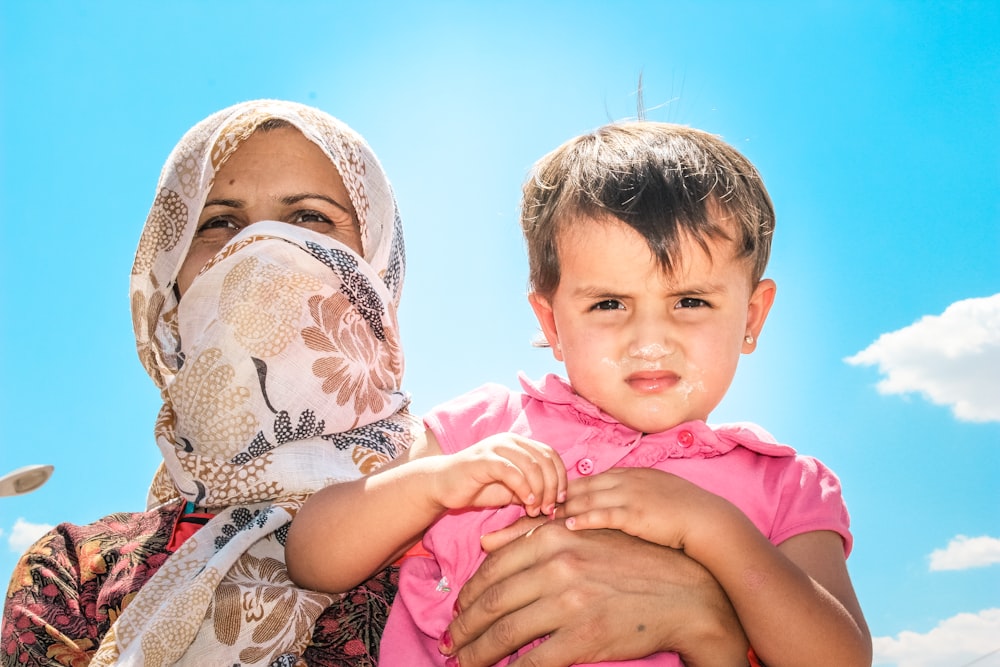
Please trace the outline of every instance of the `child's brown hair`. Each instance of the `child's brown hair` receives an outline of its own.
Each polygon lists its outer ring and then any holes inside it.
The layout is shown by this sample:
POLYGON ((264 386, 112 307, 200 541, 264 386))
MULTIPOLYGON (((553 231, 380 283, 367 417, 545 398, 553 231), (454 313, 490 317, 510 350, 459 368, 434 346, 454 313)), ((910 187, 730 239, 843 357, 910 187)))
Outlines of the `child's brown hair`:
POLYGON ((610 124, 567 142, 538 161, 523 188, 521 221, 528 252, 531 290, 549 298, 559 285, 560 273, 556 238, 576 217, 598 220, 613 216, 642 234, 663 269, 669 273, 676 267, 678 242, 683 234, 689 234, 703 246, 708 238, 728 238, 735 242, 738 255, 749 260, 753 285, 761 279, 768 261, 775 220, 773 206, 758 171, 742 154, 713 134, 679 125, 645 121, 610 124))

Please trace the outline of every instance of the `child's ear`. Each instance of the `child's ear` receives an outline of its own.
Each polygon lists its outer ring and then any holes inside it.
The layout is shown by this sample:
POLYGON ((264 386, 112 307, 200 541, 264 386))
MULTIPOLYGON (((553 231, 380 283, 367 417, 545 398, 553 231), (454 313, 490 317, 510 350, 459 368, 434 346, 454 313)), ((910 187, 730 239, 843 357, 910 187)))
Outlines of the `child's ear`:
POLYGON ((748 306, 746 328, 746 338, 744 342, 742 352, 748 354, 755 350, 761 331, 776 296, 776 283, 770 279, 763 279, 758 284, 751 295, 748 306))
POLYGON ((535 292, 531 292, 528 296, 529 302, 535 314, 544 336, 556 359, 562 363, 563 357, 555 322, 553 310, 551 304, 548 299, 535 292))

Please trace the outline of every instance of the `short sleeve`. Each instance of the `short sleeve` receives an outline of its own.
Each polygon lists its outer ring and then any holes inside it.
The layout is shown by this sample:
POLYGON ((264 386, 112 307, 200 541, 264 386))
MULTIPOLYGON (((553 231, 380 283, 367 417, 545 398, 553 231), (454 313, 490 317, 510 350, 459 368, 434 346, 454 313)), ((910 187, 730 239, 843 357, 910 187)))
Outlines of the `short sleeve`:
POLYGON ((432 431, 440 444, 444 453, 455 453, 493 434, 507 431, 522 409, 521 402, 523 395, 515 392, 499 384, 489 383, 437 406, 424 416, 425 426, 432 431))
POLYGON ((807 456, 796 456, 788 459, 788 465, 781 476, 778 505, 770 538, 773 543, 778 544, 796 535, 811 531, 828 530, 840 534, 844 543, 845 557, 851 553, 853 537, 850 531, 850 518, 842 493, 840 481, 834 472, 818 460, 807 456))

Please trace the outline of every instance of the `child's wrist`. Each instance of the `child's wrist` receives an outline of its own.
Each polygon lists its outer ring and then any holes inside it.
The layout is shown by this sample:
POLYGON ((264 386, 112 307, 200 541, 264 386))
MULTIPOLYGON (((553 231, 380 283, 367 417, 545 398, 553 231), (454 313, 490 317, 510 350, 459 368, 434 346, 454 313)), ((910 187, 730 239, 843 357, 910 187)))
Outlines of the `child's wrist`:
POLYGON ((687 555, 710 569, 709 560, 719 552, 719 545, 728 543, 739 530, 739 523, 746 520, 745 515, 727 500, 710 492, 705 492, 705 498, 699 502, 697 511, 691 514, 689 525, 684 537, 683 549, 687 555))

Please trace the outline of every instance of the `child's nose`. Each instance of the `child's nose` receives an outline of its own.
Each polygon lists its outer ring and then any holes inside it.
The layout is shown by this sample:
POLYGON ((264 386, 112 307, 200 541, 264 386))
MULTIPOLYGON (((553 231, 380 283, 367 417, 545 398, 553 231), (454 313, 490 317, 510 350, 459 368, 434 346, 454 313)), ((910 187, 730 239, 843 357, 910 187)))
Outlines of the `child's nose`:
POLYGON ((643 321, 635 322, 632 339, 628 351, 630 356, 645 361, 655 361, 663 358, 673 353, 675 346, 670 335, 669 329, 660 318, 648 318, 643 321))
POLYGON ((634 345, 630 350, 630 356, 646 361, 655 361, 669 355, 669 350, 663 343, 651 342, 650 343, 634 345))

